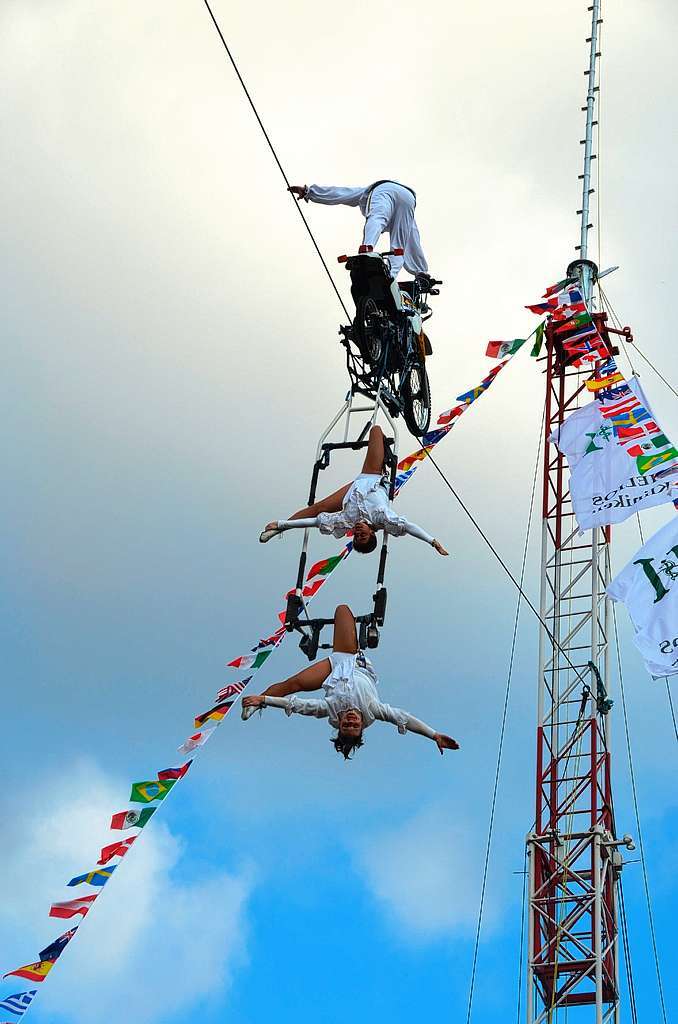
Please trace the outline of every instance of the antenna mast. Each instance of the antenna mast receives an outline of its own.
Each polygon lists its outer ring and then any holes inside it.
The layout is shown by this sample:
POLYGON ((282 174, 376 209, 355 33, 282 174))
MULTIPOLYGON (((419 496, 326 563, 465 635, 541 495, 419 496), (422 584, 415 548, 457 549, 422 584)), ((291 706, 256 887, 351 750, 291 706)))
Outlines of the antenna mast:
MULTIPOLYGON (((573 512, 564 457, 547 439, 586 395, 584 383, 591 372, 560 361, 552 328, 546 327, 546 393, 540 610, 547 628, 540 631, 539 658, 535 826, 527 837, 529 896, 528 919, 527 1024, 619 1023, 617 885, 622 863, 616 836, 612 799, 608 714, 608 608, 605 591, 610 578, 610 527, 589 531, 580 538, 573 512)), ((597 85, 600 0, 592 0, 587 98, 582 181, 579 256, 567 268, 567 277, 578 277, 589 309, 599 268, 588 258, 588 242, 593 146, 597 85)), ((609 342, 604 313, 592 313, 599 331, 609 342)))

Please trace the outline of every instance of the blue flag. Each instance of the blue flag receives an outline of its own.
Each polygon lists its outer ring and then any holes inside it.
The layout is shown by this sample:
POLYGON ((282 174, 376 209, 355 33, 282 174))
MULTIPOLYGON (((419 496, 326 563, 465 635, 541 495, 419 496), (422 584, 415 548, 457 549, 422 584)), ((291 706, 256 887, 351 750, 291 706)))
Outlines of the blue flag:
POLYGON ((74 886, 85 883, 100 887, 106 884, 109 878, 116 869, 117 864, 109 867, 100 868, 84 874, 80 876, 76 876, 68 882, 68 886, 74 886))
POLYGON ((12 995, 8 997, 0 1002, 0 1010, 6 1011, 18 1017, 23 1016, 35 995, 38 990, 32 990, 12 995))

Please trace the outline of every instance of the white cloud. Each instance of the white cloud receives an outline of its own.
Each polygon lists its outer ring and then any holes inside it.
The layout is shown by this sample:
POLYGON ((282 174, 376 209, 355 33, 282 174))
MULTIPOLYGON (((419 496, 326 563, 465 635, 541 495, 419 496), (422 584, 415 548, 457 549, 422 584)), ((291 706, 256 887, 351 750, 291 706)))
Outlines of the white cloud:
POLYGON ((356 864, 368 887, 400 932, 415 940, 434 938, 444 933, 468 934, 475 924, 479 900, 482 851, 477 828, 472 828, 463 823, 449 824, 450 809, 436 806, 425 809, 404 823, 381 831, 360 845, 357 853, 356 864))
MULTIPOLYGON (((100 1024, 119 1011, 121 994, 127 1006, 133 1005, 136 1024, 151 1024, 187 1007, 195 1008, 197 1000, 219 995, 230 983, 235 969, 247 962, 245 906, 252 887, 252 871, 247 867, 237 874, 222 872, 178 882, 173 873, 182 858, 182 844, 160 820, 149 825, 101 896, 42 990, 36 1010, 48 1011, 50 1020, 63 1017, 74 1024, 100 1024)), ((40 801, 13 814, 9 849, 5 845, 4 868, 0 882, 2 957, 3 972, 37 957, 38 950, 75 922, 48 919, 49 903, 79 896, 80 889, 62 889, 69 877, 95 866, 99 847, 118 837, 106 831, 107 815, 124 806, 125 790, 90 761, 80 761, 42 791, 40 801)))

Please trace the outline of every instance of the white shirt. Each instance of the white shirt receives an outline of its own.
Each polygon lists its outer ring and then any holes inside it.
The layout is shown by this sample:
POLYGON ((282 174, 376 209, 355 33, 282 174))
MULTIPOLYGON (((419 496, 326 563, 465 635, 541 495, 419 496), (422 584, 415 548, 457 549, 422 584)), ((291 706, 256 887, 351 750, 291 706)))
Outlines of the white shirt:
POLYGON ((278 528, 282 529, 316 527, 325 535, 331 535, 338 539, 344 537, 359 522, 369 523, 375 529, 383 529, 386 533, 396 536, 410 535, 431 545, 435 539, 415 524, 411 523, 404 517, 396 515, 389 501, 387 486, 387 479, 377 474, 360 474, 353 482, 345 496, 340 511, 327 513, 323 512, 314 518, 283 521, 278 523, 278 528))
POLYGON ((331 727, 338 729, 340 715, 353 708, 361 713, 364 729, 378 720, 394 724, 402 735, 411 730, 432 739, 436 734, 434 730, 405 711, 381 702, 377 690, 377 677, 372 665, 362 651, 356 654, 334 653, 329 658, 333 670, 322 686, 326 696, 320 699, 292 697, 265 697, 265 705, 283 708, 288 716, 295 713, 321 718, 328 718, 331 727))
POLYGON ((398 182, 388 180, 365 187, 350 187, 311 185, 306 189, 305 200, 326 205, 345 205, 359 208, 366 219, 364 242, 375 246, 383 230, 389 231, 391 248, 404 248, 404 256, 389 258, 394 279, 402 266, 412 274, 427 272, 428 266, 422 246, 418 227, 414 215, 416 200, 412 191, 398 182))

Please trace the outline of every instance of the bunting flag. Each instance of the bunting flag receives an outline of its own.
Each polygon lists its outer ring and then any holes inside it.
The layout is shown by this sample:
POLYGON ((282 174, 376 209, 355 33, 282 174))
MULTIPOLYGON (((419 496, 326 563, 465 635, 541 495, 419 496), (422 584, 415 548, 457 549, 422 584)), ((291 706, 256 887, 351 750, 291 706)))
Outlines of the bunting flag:
POLYGON ((116 869, 116 864, 106 868, 100 868, 73 878, 66 884, 70 887, 86 883, 94 886, 101 887, 106 884, 113 873, 116 869))
POLYGON ((524 308, 537 315, 546 315, 552 312, 554 307, 549 301, 541 303, 528 305, 524 308))
POLYGON ((215 697, 215 701, 216 703, 234 698, 244 690, 251 680, 251 676, 238 682, 228 684, 220 690, 218 692, 215 697))
POLYGON ((110 829, 126 829, 134 827, 143 828, 151 817, 155 812, 156 808, 145 808, 140 811, 133 809, 116 813, 112 817, 110 825, 110 829))
MULTIPOLYGON (((562 321, 554 330, 554 334, 560 334, 589 326, 595 331, 596 329, 591 316, 587 311, 579 312, 562 321)), ((580 310, 584 303, 577 303, 570 307, 570 311, 580 310)))
POLYGON ((155 780, 133 783, 131 789, 130 802, 146 803, 163 800, 175 784, 175 780, 163 780, 157 779, 155 780))
POLYGON ((66 919, 71 918, 79 914, 84 917, 89 911, 93 903, 97 898, 99 893, 69 901, 53 903, 49 912, 49 916, 66 919))
POLYGON ((124 840, 107 845, 101 849, 100 858, 97 863, 100 865, 105 865, 115 856, 121 857, 125 856, 131 846, 135 841, 138 836, 133 836, 124 840))
POLYGON ((232 667, 242 669, 259 669, 270 655, 272 651, 262 651, 254 656, 241 656, 228 663, 228 667, 232 667))
POLYGON ((457 402, 466 405, 470 405, 491 386, 496 376, 507 363, 507 358, 491 371, 476 387, 465 393, 457 397, 457 402))
MULTIPOLYGON (((158 779, 162 781, 169 780, 174 780, 178 781, 184 777, 188 771, 192 763, 191 759, 178 768, 170 768, 158 772, 158 779)), ((133 840, 129 840, 131 843, 133 840)))
MULTIPOLYGON (((573 508, 580 531, 620 522, 637 512, 673 500, 678 493, 678 483, 674 487, 670 481, 658 479, 651 474, 639 474, 613 432, 613 426, 603 416, 600 401, 593 401, 572 412, 549 438, 566 455, 570 472, 570 492, 573 508)), ((627 387, 634 392, 634 398, 648 408, 648 403, 637 381, 633 378, 627 387)))
POLYGON ((77 930, 77 925, 64 933, 56 939, 40 952, 39 956, 41 960, 49 960, 55 962, 61 954, 67 945, 74 936, 77 930))
MULTIPOLYGON (((536 314, 541 315, 546 312, 548 319, 559 325, 554 330, 570 362, 577 368, 586 363, 608 358, 611 354, 584 302, 579 285, 570 281, 566 283, 560 282, 546 290, 545 296, 548 300, 549 310, 544 310, 542 303, 526 307, 536 314)), ((538 355, 541 345, 542 336, 540 332, 532 351, 532 355, 538 355)))
POLYGON ((204 745, 209 739, 214 732, 216 727, 204 729, 195 733, 187 738, 184 742, 178 749, 180 753, 188 753, 204 745))
POLYGON ((634 461, 638 474, 657 476, 657 471, 662 470, 662 478, 671 475, 674 469, 678 474, 678 450, 659 426, 635 378, 627 382, 618 370, 615 360, 611 356, 596 369, 591 380, 586 382, 586 386, 596 397, 600 404, 600 413, 611 427, 615 440, 634 461))
POLYGON ((514 356, 509 356, 492 369, 488 375, 481 381, 479 385, 467 392, 457 397, 457 402, 461 404, 443 413, 439 416, 437 422, 438 425, 448 424, 454 419, 462 414, 464 410, 481 396, 484 392, 488 390, 496 377, 514 356))
POLYGON ((222 702, 217 704, 209 710, 195 717, 194 722, 197 729, 201 728, 207 721, 212 720, 221 722, 231 708, 233 703, 232 701, 222 702))
POLYGON ((439 415, 437 422, 439 424, 448 424, 463 413, 465 406, 456 406, 451 409, 439 415))
POLYGON ((32 990, 11 995, 0 1001, 0 1010, 10 1013, 19 1017, 23 1016, 30 1005, 38 990, 32 990))
POLYGON ((251 650, 255 652, 269 646, 276 646, 280 641, 285 632, 285 627, 283 626, 278 629, 270 636, 267 638, 259 640, 257 646, 251 650))
POLYGON ((543 342, 543 339, 545 327, 545 322, 541 322, 538 326, 535 332, 535 339, 530 354, 531 358, 536 358, 539 356, 543 342))
POLYGON ((552 285, 548 286, 543 295, 544 298, 547 298, 562 291, 567 288, 576 284, 577 282, 577 278, 566 278, 552 285))
POLYGON ((345 547, 340 554, 327 558, 321 560, 315 563, 308 571, 306 579, 310 580, 317 576, 326 576, 330 574, 344 558, 346 554, 345 547))
MULTIPOLYGON (((446 437, 457 418, 490 386, 496 375, 513 356, 513 352, 488 374, 477 388, 459 397, 456 401, 464 403, 439 416, 437 428, 427 433, 421 440, 422 447, 399 462, 396 480, 396 495, 433 447, 446 437)), ((224 715, 212 714, 220 708, 226 711, 253 679, 253 675, 227 685, 216 694, 215 705, 203 720, 217 721, 213 727, 201 729, 190 736, 179 749, 183 753, 188 753, 203 746, 220 725, 224 715)), ((166 794, 170 786, 184 777, 193 760, 189 761, 177 768, 169 768, 157 773, 157 780, 132 784, 132 800, 157 800, 166 794), (160 784, 167 788, 160 790, 160 784)), ((240 656, 227 664, 234 668, 251 668, 256 672, 263 666, 269 656, 283 641, 288 633, 282 624, 272 635, 258 642, 251 655, 240 656)), ((353 549, 350 539, 338 554, 315 563, 308 572, 304 594, 312 598, 353 549)), ((145 807, 139 810, 131 809, 112 814, 110 829, 143 828, 158 808, 145 807)), ((51 917, 70 918, 88 913, 99 893, 76 900, 52 903, 49 913, 51 917)), ((110 844, 102 847, 98 865, 105 866, 115 857, 123 858, 139 834, 110 844)), ((40 953, 42 962, 51 966, 75 932, 74 927, 40 953)), ((37 990, 8 997, 0 1007, 18 1016, 24 1012, 37 990)), ((104 871, 96 870, 70 880, 71 885, 86 883, 100 885, 107 881, 117 865, 112 865, 104 871)), ((281 611, 277 616, 284 625, 286 611, 281 611)))
POLYGON ((486 355, 491 358, 503 359, 507 356, 515 354, 520 348, 525 343, 526 339, 515 339, 511 341, 490 341, 487 346, 486 355))
POLYGON ((54 961, 50 960, 42 960, 35 963, 29 964, 6 973, 3 977, 17 976, 35 982, 43 982, 54 965, 54 961))

